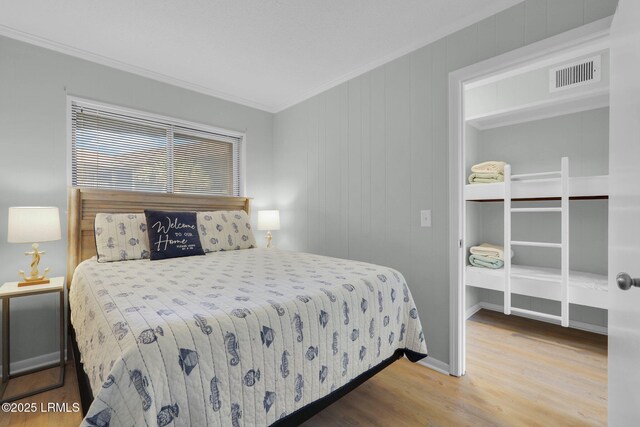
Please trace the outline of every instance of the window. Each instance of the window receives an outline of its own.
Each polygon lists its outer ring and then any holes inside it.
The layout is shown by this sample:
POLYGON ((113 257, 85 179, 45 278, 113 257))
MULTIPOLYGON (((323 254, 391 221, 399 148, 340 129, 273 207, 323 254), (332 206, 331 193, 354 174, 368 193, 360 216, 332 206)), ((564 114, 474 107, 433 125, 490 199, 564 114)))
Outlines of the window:
POLYGON ((71 104, 71 131, 72 157, 71 180, 72 186, 140 191, 215 195, 240 195, 240 147, 242 135, 213 130, 172 120, 74 100, 71 104))

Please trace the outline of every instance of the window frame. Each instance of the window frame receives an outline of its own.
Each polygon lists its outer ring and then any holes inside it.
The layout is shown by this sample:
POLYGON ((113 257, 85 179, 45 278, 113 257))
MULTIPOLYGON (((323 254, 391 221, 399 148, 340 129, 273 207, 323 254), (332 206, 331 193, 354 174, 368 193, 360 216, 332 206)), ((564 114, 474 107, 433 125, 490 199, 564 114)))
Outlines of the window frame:
MULTIPOLYGON (((74 103, 80 104, 87 107, 100 109, 108 112, 130 116, 136 118, 151 120, 161 122, 165 124, 189 128, 198 131, 214 133, 230 137, 237 138, 239 142, 238 152, 239 156, 238 165, 239 172, 238 174, 239 180, 238 184, 239 194, 226 196, 222 195, 207 195, 200 193, 172 193, 166 192, 163 194, 190 194, 203 196, 222 197, 245 197, 246 193, 246 148, 247 140, 246 133, 244 132, 217 127, 201 123, 130 108, 70 95, 66 96, 66 117, 67 139, 66 161, 67 187, 73 187, 72 166, 73 147, 72 116, 72 107, 74 103)), ((167 173, 172 173, 173 166, 170 162, 167 173)), ((126 191, 124 190, 112 189, 115 191, 126 191)))

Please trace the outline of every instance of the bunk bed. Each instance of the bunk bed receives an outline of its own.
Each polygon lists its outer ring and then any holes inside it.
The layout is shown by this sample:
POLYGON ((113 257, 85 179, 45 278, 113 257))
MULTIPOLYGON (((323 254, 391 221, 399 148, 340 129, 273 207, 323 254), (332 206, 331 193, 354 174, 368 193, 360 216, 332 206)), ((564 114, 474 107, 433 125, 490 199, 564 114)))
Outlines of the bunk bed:
POLYGON ((494 269, 466 265, 464 275, 465 285, 475 287, 500 291, 504 293, 504 314, 516 313, 556 321, 565 327, 569 327, 569 304, 577 304, 604 309, 607 309, 607 293, 608 287, 606 275, 596 274, 569 270, 569 200, 574 198, 583 199, 608 198, 608 176, 583 177, 569 178, 569 158, 562 157, 560 171, 520 174, 511 174, 511 165, 507 164, 504 168, 504 182, 485 184, 468 184, 465 189, 465 200, 470 201, 501 201, 504 206, 504 254, 511 254, 514 247, 535 247, 560 251, 561 268, 553 268, 518 265, 512 265, 510 255, 504 255, 504 268, 494 269), (561 223, 560 242, 524 241, 512 240, 512 215, 531 214, 559 214, 561 223), (513 294, 549 299, 562 302, 560 315, 556 315, 514 307, 511 300, 513 294), (512 207, 513 201, 542 201, 545 200, 560 200, 560 206, 548 207, 512 207))
MULTIPOLYGON (((578 262, 569 267, 570 200, 608 200, 609 188, 605 150, 608 141, 606 133, 589 134, 588 146, 564 144, 566 138, 577 137, 571 132, 583 123, 574 125, 571 118, 580 113, 592 114, 609 106, 609 53, 605 45, 593 44, 578 52, 570 50, 555 53, 535 63, 489 75, 484 78, 464 83, 463 125, 460 166, 466 169, 463 174, 460 243, 464 255, 459 258, 460 286, 503 292, 505 314, 519 314, 569 326, 569 312, 571 303, 606 310, 608 282, 605 263, 589 264, 578 262), (523 309, 512 305, 512 294, 561 302, 559 315, 523 309), (476 262, 477 244, 484 242, 498 243, 502 237, 501 254, 496 264, 476 262), (549 230, 523 229, 521 224, 547 224, 556 228, 560 222, 559 236, 552 236, 549 230), (568 156, 574 156, 572 166, 578 176, 570 176, 568 156), (541 251, 551 251, 551 257, 546 253, 536 260, 528 258, 541 251), (497 166, 500 170, 497 177, 485 176, 491 174, 497 166), (559 263, 547 263, 554 255, 558 255, 559 263), (541 165, 540 171, 530 170, 534 165, 541 165), (558 137, 545 139, 553 131, 558 137), (482 205, 488 202, 503 209, 482 205), (487 225, 490 231, 478 229, 487 225), (513 252, 516 264, 511 265, 513 252), (472 169, 467 181, 468 167, 472 169), (512 175, 512 163, 516 169, 512 175)), ((603 253, 594 241, 594 247, 585 252, 602 260, 603 253)), ((574 205, 578 215, 584 212, 584 205, 574 205)), ((594 126, 589 129, 605 130, 606 126, 594 126)), ((476 292, 474 299, 486 298, 487 293, 480 297, 476 292)), ((601 231, 602 223, 598 222, 594 227, 601 231)), ((576 228, 588 227, 582 221, 576 228)), ((532 308, 543 305, 527 304, 532 308)))

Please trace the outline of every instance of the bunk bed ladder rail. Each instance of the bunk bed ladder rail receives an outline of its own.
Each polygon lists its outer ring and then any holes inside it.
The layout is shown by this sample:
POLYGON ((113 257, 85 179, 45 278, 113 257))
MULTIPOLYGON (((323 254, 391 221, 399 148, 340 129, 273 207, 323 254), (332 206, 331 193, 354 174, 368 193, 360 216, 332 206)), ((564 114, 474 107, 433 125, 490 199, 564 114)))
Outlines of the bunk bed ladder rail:
POLYGON ((511 187, 511 165, 507 164, 504 168, 504 244, 503 252, 505 281, 504 290, 504 315, 511 315, 511 241, 511 204, 512 200, 511 187))
POLYGON ((562 157, 561 163, 561 246, 561 323, 563 327, 569 327, 569 235, 569 168, 568 157, 562 157))
POLYGON ((504 296, 504 313, 508 315, 513 311, 536 315, 543 318, 558 319, 556 316, 516 308, 511 305, 512 284, 511 251, 512 245, 532 246, 537 247, 559 248, 561 252, 561 315, 558 317, 563 328, 569 326, 569 211, 569 166, 567 157, 562 157, 561 162, 561 170, 557 172, 552 172, 533 174, 511 175, 511 165, 507 164, 504 169, 504 270, 505 277, 504 296), (540 242, 534 242, 512 241, 512 216, 514 212, 522 213, 527 212, 559 212, 561 216, 561 244, 555 244, 540 242), (550 175, 560 175, 560 188, 561 208, 512 208, 512 180, 527 180, 550 175))

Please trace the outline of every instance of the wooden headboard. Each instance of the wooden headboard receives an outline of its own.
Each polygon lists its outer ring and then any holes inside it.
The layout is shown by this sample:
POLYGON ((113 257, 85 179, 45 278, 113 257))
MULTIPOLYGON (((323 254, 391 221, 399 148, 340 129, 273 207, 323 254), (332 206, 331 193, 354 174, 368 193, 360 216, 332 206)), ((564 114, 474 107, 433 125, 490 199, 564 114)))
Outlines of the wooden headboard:
POLYGON ((68 212, 68 249, 67 286, 70 286, 75 269, 79 263, 96 255, 96 248, 94 234, 94 221, 96 213, 141 213, 146 209, 174 211, 195 211, 244 210, 250 215, 250 198, 225 196, 207 196, 121 191, 80 188, 70 188, 68 212))

